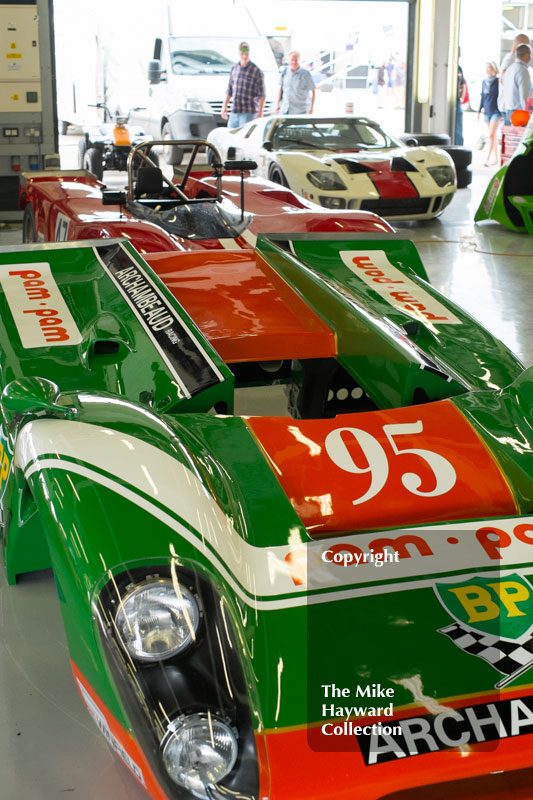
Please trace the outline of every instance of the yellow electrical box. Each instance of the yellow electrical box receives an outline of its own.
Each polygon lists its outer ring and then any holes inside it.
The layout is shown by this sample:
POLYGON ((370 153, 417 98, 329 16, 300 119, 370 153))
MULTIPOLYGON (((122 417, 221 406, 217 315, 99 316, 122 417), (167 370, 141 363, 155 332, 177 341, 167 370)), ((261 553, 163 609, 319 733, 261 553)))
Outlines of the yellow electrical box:
POLYGON ((0 19, 0 113, 22 110, 27 111, 41 111, 40 62, 38 20, 37 5, 7 5, 2 5, 2 13, 0 19))

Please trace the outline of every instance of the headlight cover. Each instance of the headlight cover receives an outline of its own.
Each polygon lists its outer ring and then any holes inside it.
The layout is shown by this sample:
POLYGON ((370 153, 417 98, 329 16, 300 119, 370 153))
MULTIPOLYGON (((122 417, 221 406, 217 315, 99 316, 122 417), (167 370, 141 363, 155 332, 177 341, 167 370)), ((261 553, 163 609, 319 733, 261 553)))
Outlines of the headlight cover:
POLYGON ((115 625, 119 641, 130 656, 141 661, 157 661, 169 658, 184 650, 195 640, 200 620, 200 612, 197 601, 189 590, 178 582, 175 586, 171 580, 155 579, 139 584, 126 593, 121 600, 115 618, 115 625))
POLYGON ((185 97, 183 103, 183 110, 202 112, 204 111, 204 104, 199 98, 192 96, 194 97, 185 97))
POLYGON ((208 798, 206 787, 218 783, 232 770, 237 758, 238 748, 236 735, 231 727, 221 719, 209 713, 198 713, 182 716, 171 722, 161 744, 163 762, 170 777, 177 784, 185 788, 198 798, 208 798))
POLYGON ((322 206, 326 208, 335 209, 344 209, 346 206, 346 199, 332 196, 319 196, 319 201, 322 206))
POLYGON ((428 172, 440 188, 455 183, 455 172, 452 166, 444 165, 438 166, 428 167, 428 172))
POLYGON ((347 187, 340 177, 332 171, 318 170, 316 171, 311 171, 307 173, 307 179, 316 187, 323 190, 329 190, 333 191, 338 190, 346 190, 347 187))

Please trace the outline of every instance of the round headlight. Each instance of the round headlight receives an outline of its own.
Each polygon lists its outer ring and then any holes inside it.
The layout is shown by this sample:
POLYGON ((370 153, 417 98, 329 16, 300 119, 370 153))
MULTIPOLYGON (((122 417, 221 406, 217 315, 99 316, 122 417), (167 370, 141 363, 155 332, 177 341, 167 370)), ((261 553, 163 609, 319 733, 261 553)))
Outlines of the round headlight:
POLYGON ((144 661, 154 661, 168 658, 175 655, 186 648, 195 640, 200 620, 199 607, 192 593, 185 587, 167 580, 153 580, 135 587, 123 597, 115 617, 115 624, 120 643, 132 657, 144 661))
POLYGON ((236 735, 230 726, 218 718, 206 713, 199 713, 180 717, 171 723, 162 742, 162 758, 168 774, 175 783, 187 789, 197 797, 207 797, 205 786, 219 783, 232 769, 236 761, 238 749, 236 735))

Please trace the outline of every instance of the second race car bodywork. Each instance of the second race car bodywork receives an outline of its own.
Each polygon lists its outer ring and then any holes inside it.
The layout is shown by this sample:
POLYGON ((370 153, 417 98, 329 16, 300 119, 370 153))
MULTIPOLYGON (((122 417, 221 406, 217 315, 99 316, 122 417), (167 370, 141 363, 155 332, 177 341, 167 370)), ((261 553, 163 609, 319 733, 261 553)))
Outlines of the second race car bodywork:
POLYGON ((255 252, 162 253, 150 257, 152 269, 128 242, 113 240, 13 248, 0 252, 1 454, 2 546, 9 584, 22 573, 52 565, 54 571, 76 684, 89 712, 122 761, 154 800, 238 798, 307 799, 403 798, 425 786, 436 795, 489 785, 484 797, 531 765, 533 581, 531 562, 533 493, 532 376, 505 347, 430 285, 411 242, 385 234, 381 238, 261 237, 255 252), (236 417, 232 413, 239 366, 252 362, 254 338, 260 358, 289 361, 287 373, 275 377, 271 364, 255 382, 286 381, 292 417, 236 417), (283 337, 272 325, 275 318, 286 320, 283 337))
POLYGON ((513 230, 533 234, 533 180, 532 176, 533 158, 533 128, 525 131, 523 140, 508 163, 499 169, 491 179, 475 216, 475 222, 492 219, 513 230))
MULTIPOLYGON (((20 187, 20 206, 24 211, 24 242, 61 241, 124 236, 134 243, 140 252, 217 248, 236 249, 253 247, 258 233, 296 232, 383 232, 392 230, 389 224, 372 213, 349 211, 334 214, 312 202, 303 200, 289 190, 259 178, 246 178, 242 184, 240 175, 230 172, 222 174, 222 165, 218 163, 215 176, 212 169, 204 165, 199 172, 191 170, 200 144, 192 143, 193 151, 183 176, 175 184, 165 180, 157 167, 145 165, 134 172, 133 166, 140 147, 132 149, 129 160, 127 192, 105 192, 105 186, 84 170, 23 173, 20 187)), ((147 150, 158 142, 145 144, 147 150)))
POLYGON ((452 200, 456 187, 456 175, 452 160, 446 152, 433 148, 407 146, 385 133, 377 123, 366 118, 350 117, 342 118, 280 116, 254 120, 237 129, 214 129, 207 137, 219 150, 223 158, 251 158, 258 163, 256 174, 290 187, 294 192, 337 213, 345 209, 360 209, 375 212, 388 219, 429 219, 439 215, 452 200))

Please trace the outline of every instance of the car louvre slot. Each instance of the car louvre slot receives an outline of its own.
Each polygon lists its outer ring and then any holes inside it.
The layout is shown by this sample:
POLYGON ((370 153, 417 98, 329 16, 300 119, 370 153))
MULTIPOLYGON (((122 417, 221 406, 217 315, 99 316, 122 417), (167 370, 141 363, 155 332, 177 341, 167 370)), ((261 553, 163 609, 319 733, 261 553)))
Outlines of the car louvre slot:
POLYGON ((428 198, 399 198, 395 199, 389 199, 385 200, 381 199, 376 200, 372 199, 362 200, 360 208, 363 210, 371 211, 385 217, 390 216, 408 216, 418 214, 424 214, 428 212, 430 201, 428 198))
POLYGON ((416 166, 403 157, 393 157, 391 164, 391 171, 413 172, 417 172, 419 171, 416 166))
POLYGON ((366 173, 371 172, 376 170, 364 164, 351 159, 343 158, 338 158, 333 161, 345 168, 349 174, 366 173))

